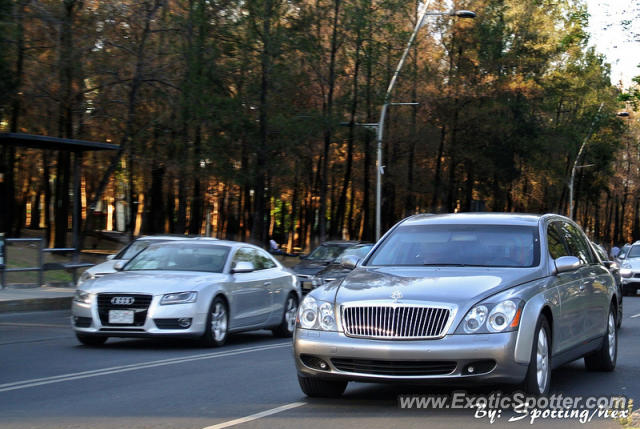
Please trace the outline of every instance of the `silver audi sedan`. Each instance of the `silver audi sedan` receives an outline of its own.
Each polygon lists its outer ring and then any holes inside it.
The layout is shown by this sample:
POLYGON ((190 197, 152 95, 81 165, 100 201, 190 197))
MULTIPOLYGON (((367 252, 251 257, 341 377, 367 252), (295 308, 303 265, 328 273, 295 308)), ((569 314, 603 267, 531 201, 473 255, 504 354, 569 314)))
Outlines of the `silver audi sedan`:
POLYGON ((292 336, 301 292, 296 277, 269 254, 258 247, 245 243, 217 240, 184 240, 151 245, 126 263, 120 262, 114 266, 119 272, 104 277, 87 280, 78 287, 72 305, 72 325, 79 342, 88 345, 101 345, 110 337, 196 337, 203 346, 218 346, 223 345, 229 333, 260 329, 271 329, 275 335, 285 337, 292 336))
POLYGON ((294 352, 300 386, 307 396, 339 396, 350 381, 382 382, 389 381, 459 384, 480 383, 517 383, 527 392, 537 395, 549 392, 552 368, 583 357, 588 370, 613 371, 617 356, 617 292, 614 278, 595 255, 580 227, 568 218, 556 215, 485 214, 418 215, 408 218, 393 227, 376 245, 363 261, 344 259, 343 264, 356 267, 345 279, 329 283, 312 291, 301 303, 294 338, 294 352))

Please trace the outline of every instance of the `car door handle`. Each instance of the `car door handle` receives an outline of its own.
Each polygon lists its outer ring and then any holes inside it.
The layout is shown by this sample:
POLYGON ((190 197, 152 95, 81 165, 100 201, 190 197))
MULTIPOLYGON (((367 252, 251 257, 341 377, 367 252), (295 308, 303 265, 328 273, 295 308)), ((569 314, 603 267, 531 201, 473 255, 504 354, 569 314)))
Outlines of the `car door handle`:
POLYGON ((270 286, 271 284, 271 282, 266 282, 265 281, 264 286, 270 286))

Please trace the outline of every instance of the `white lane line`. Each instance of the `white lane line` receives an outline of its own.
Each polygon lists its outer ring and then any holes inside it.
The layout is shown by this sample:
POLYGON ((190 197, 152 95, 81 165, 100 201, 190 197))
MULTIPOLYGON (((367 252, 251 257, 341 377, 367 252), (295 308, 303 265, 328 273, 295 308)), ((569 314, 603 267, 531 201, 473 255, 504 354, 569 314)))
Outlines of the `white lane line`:
POLYGON ((112 367, 94 370, 29 380, 0 384, 0 392, 15 390, 55 383, 125 372, 170 365, 196 361, 237 355, 259 351, 264 351, 279 348, 292 346, 290 342, 264 346, 258 346, 241 349, 231 350, 227 352, 220 352, 161 360, 135 364, 112 367))
POLYGON ((245 423, 278 413, 302 406, 307 404, 304 402, 295 402, 261 412, 244 417, 210 426, 203 429, 221 429, 236 425, 245 423))
POLYGON ((640 313, 635 315, 634 315, 629 318, 636 318, 640 317, 640 313))

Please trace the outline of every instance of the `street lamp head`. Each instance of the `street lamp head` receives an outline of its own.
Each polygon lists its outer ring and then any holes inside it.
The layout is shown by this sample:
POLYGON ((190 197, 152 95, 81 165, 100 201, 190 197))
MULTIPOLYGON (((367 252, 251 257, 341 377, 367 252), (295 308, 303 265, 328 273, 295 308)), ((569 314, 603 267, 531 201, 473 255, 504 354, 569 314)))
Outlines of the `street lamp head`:
POLYGON ((458 10, 454 12, 455 16, 456 16, 460 18, 467 18, 472 19, 476 17, 476 13, 472 11, 466 10, 458 10))
POLYGON ((617 116, 622 117, 628 117, 630 116, 629 112, 625 111, 622 111, 617 113, 617 116))

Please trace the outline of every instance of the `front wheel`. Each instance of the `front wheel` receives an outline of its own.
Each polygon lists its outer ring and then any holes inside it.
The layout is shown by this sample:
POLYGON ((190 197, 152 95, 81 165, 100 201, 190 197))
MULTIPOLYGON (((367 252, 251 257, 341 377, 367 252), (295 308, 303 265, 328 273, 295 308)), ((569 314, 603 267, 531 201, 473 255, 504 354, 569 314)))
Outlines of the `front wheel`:
POLYGON ((204 334, 200 339, 200 344, 205 347, 218 347, 223 345, 226 341, 228 334, 228 322, 229 318, 228 313, 228 308, 224 299, 218 296, 213 300, 209 310, 204 334))
POLYGON ((334 381, 318 379, 310 377, 305 377, 298 375, 299 384, 303 392, 310 397, 325 397, 332 398, 341 396, 347 387, 348 381, 334 381))
POLYGON ((526 376, 522 386, 525 392, 537 396, 546 395, 549 391, 551 379, 551 351, 550 330, 548 322, 545 316, 541 315, 537 322, 533 340, 531 356, 530 362, 526 376))
POLYGON ((604 340, 600 349, 595 352, 584 357, 585 363, 585 367, 590 371, 604 371, 609 372, 614 370, 617 362, 617 348, 618 344, 617 337, 617 329, 615 309, 612 305, 609 311, 607 322, 607 331, 604 340))
POLYGON ((277 337, 286 338, 291 337, 294 331, 295 327, 298 308, 298 299, 294 294, 290 294, 287 298, 284 308, 284 311, 280 325, 272 330, 273 334, 277 337))

